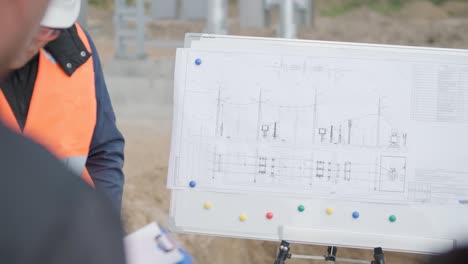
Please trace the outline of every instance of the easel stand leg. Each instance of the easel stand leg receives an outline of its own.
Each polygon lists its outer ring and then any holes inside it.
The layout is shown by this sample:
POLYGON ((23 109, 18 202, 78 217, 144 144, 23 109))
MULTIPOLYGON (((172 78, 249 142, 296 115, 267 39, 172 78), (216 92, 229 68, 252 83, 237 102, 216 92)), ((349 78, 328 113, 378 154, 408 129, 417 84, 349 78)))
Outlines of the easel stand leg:
POLYGON ((376 247, 378 248, 374 248, 374 261, 372 261, 372 264, 385 264, 384 255, 384 253, 381 247, 376 247))
POLYGON ((333 246, 329 246, 327 249, 327 256, 325 256, 325 258, 326 264, 334 264, 336 260, 337 251, 337 247, 333 246))
POLYGON ((290 243, 286 241, 282 240, 280 245, 279 248, 278 254, 274 263, 275 264, 284 264, 286 260, 291 258, 291 256, 289 253, 290 246, 289 248, 290 243))
POLYGON ((284 240, 280 243, 278 254, 275 260, 274 264, 285 264, 286 260, 293 258, 302 259, 306 259, 323 260, 327 264, 333 264, 336 262, 344 263, 365 264, 385 264, 384 255, 382 248, 378 247, 374 249, 374 260, 371 261, 367 260, 363 260, 343 258, 337 258, 337 247, 333 246, 329 246, 327 249, 327 255, 323 256, 298 255, 289 253, 290 247, 290 243, 284 240))

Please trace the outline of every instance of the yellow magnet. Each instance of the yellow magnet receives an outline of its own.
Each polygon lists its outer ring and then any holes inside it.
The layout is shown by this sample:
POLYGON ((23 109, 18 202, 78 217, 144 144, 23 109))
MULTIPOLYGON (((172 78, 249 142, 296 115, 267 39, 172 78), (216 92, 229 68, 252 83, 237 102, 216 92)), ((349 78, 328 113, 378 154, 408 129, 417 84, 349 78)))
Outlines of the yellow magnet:
POLYGON ((247 215, 243 213, 239 216, 239 220, 243 222, 247 220, 247 215))
POLYGON ((211 209, 212 207, 212 203, 208 201, 204 203, 204 208, 207 209, 211 209))

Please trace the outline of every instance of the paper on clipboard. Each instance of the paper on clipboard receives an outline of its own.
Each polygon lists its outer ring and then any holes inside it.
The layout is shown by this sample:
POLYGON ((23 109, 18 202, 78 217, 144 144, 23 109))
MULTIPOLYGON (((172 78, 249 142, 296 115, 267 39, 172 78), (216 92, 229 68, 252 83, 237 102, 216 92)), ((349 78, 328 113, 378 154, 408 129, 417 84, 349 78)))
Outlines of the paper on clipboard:
POLYGON ((178 247, 172 244, 164 234, 156 223, 151 223, 124 238, 124 245, 128 264, 152 264, 156 263, 163 264, 170 264, 177 263, 183 260, 183 256, 178 249, 178 247))

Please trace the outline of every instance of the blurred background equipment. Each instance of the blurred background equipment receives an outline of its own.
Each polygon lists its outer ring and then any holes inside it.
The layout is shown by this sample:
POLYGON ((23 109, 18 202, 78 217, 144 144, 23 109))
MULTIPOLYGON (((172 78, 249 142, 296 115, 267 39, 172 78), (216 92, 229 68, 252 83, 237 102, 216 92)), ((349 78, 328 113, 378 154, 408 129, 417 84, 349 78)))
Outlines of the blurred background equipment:
MULTIPOLYGON (((141 59, 146 57, 145 47, 179 47, 184 44, 177 40, 168 40, 152 39, 148 38, 146 33, 148 22, 154 21, 173 20, 191 21, 196 20, 205 20, 204 32, 214 34, 228 34, 228 22, 229 0, 153 0, 149 2, 144 0, 135 0, 130 4, 125 0, 115 0, 115 13, 116 51, 115 56, 119 58, 137 58, 141 59)), ((240 28, 260 28, 273 25, 272 18, 275 9, 280 9, 280 19, 277 26, 278 37, 289 38, 297 38, 297 25, 310 27, 313 23, 313 6, 314 0, 239 0, 238 7, 240 28)), ((80 19, 81 23, 85 23, 84 17, 80 19)), ((87 13, 86 7, 83 16, 87 13)))
POLYGON ((88 1, 83 1, 85 0, 81 1, 81 5, 80 14, 77 22, 84 28, 88 27, 87 26, 88 12, 88 1))
POLYGON ((114 22, 115 24, 115 42, 116 50, 115 57, 120 58, 136 58, 141 59, 146 57, 145 48, 145 30, 147 18, 145 12, 145 0, 136 0, 134 5, 128 5, 126 0, 115 0, 114 22), (132 46, 133 50, 129 50, 130 46, 132 46))

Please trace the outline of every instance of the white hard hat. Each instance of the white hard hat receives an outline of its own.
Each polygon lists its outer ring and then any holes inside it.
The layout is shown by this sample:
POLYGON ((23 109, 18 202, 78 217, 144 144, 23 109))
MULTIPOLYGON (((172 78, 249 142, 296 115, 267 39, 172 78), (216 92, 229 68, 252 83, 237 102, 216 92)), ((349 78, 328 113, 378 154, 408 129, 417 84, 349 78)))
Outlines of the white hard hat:
POLYGON ((62 28, 62 29, 71 27, 76 21, 79 15, 81 6, 81 0, 50 0, 50 2, 44 17, 41 22, 41 26, 53 28, 62 28))

